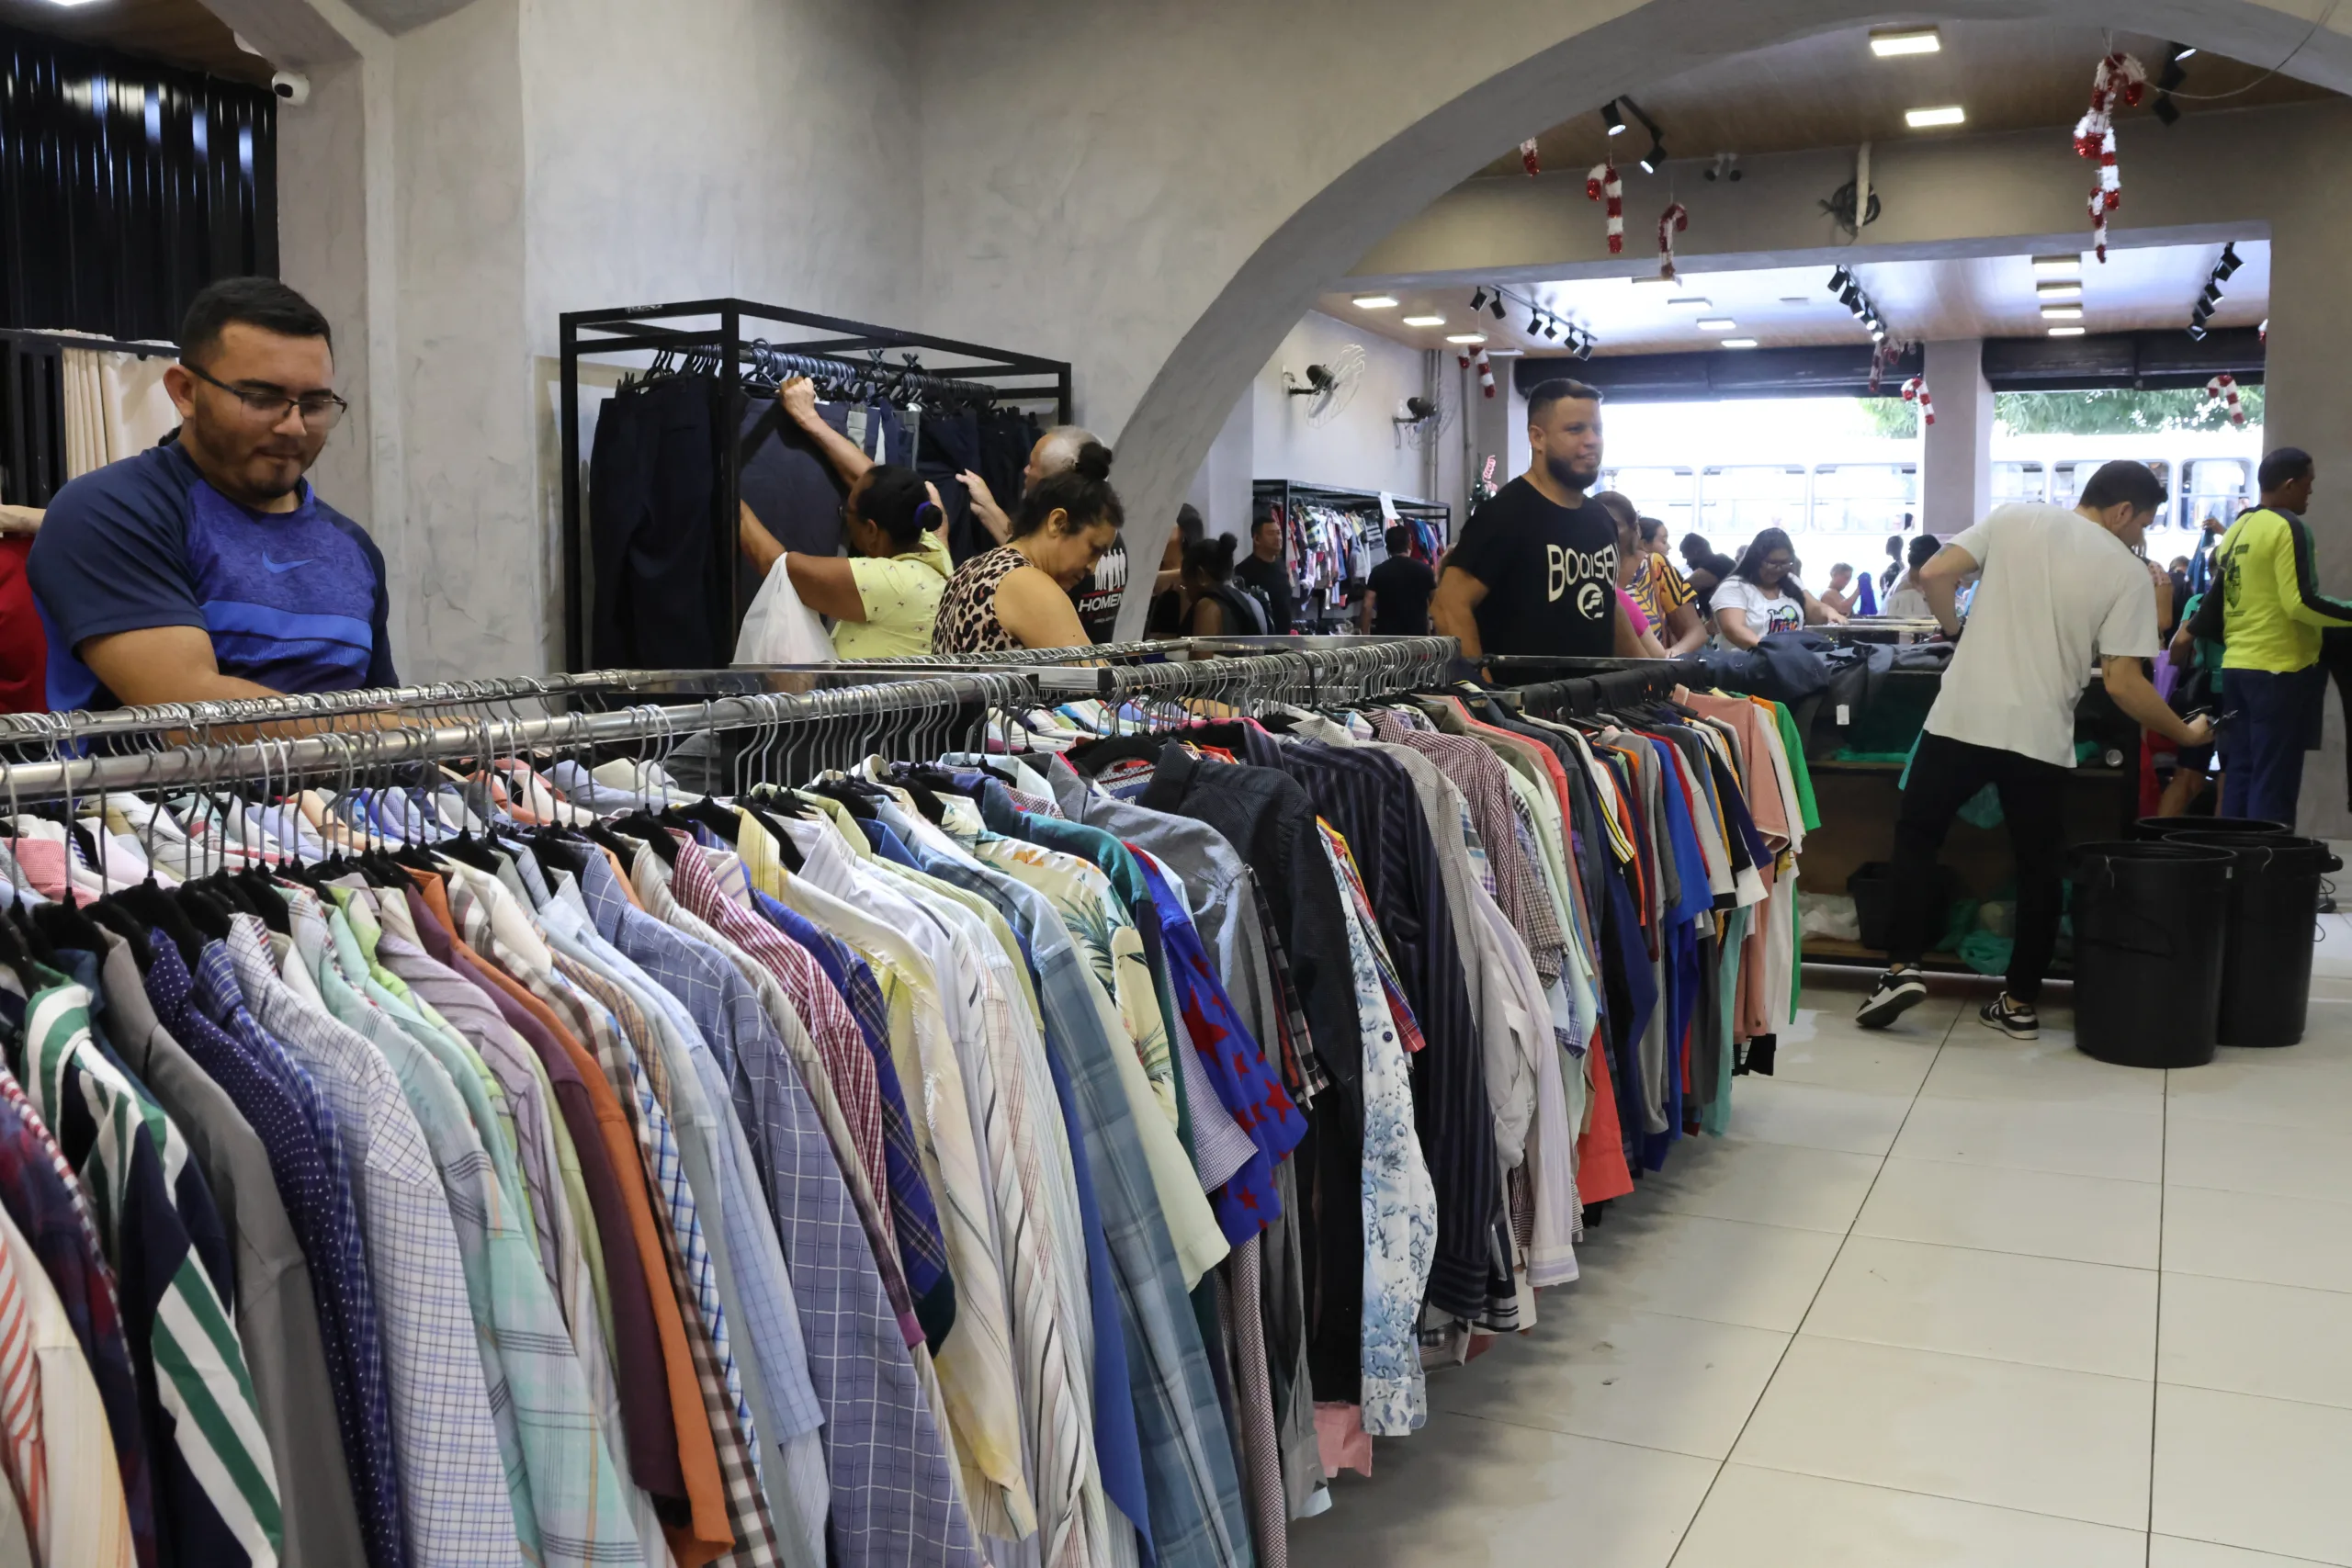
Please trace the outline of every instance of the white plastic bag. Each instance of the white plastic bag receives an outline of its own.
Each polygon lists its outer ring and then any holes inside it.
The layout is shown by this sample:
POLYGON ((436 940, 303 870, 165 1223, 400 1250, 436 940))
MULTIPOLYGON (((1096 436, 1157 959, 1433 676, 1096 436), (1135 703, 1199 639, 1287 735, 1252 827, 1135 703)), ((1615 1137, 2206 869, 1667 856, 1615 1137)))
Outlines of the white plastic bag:
POLYGON ((831 662, 838 656, 820 617, 802 602, 791 583, 784 556, 778 556, 750 605, 740 631, 732 662, 737 666, 831 662))

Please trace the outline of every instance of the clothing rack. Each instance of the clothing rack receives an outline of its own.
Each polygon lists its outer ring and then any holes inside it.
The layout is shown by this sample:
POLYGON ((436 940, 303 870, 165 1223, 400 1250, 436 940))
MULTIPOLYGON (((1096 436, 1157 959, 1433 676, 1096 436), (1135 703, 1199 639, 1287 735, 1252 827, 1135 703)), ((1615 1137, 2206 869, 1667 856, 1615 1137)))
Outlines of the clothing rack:
MULTIPOLYGON (((1384 492, 1347 487, 1314 484, 1286 479, 1257 479, 1252 484, 1252 523, 1279 513, 1283 530, 1283 561, 1286 569, 1298 557, 1301 538, 1297 508, 1302 504, 1320 504, 1369 517, 1379 515, 1384 492)), ((1442 544, 1452 545, 1451 507, 1447 503, 1390 493, 1385 498, 1396 517, 1435 520, 1442 544)), ((1337 583, 1325 590, 1318 590, 1327 602, 1318 606, 1304 590, 1295 613, 1298 625, 1320 624, 1340 615, 1337 583)))
POLYGON ((44 507, 66 481, 62 355, 67 348, 128 354, 142 359, 161 355, 177 356, 177 345, 31 329, 0 328, 0 503, 44 507))
MULTIPOLYGON (((730 297, 674 303, 562 312, 560 319, 560 412, 566 669, 577 670, 586 663, 593 598, 582 472, 580 375, 582 358, 653 351, 700 353, 711 360, 729 417, 721 423, 730 437, 721 442, 711 525, 719 560, 735 560, 741 451, 730 432, 737 396, 775 369, 866 378, 878 388, 992 401, 1050 402, 1057 423, 1072 420, 1072 376, 1069 363, 730 297), (900 356, 897 365, 884 363, 888 353, 900 356)), ((710 612, 737 626, 743 611, 737 572, 717 574, 728 586, 710 612)))
MULTIPOLYGON (((908 673, 905 678, 805 693, 743 692, 669 706, 652 704, 529 718, 485 712, 447 722, 238 742, 211 742, 213 728, 254 721, 246 715, 220 718, 175 710, 143 733, 167 728, 198 733, 193 743, 119 754, 73 754, 92 733, 70 716, 45 716, 54 756, 41 761, 0 761, 0 788, 13 816, 23 802, 71 798, 106 790, 163 788, 245 778, 270 782, 359 773, 505 750, 571 750, 661 740, 666 751, 689 735, 821 723, 817 744, 846 743, 852 757, 898 733, 915 737, 965 722, 976 728, 986 712, 1058 703, 1087 694, 1111 703, 1197 697, 1231 704, 1312 700, 1341 691, 1368 695, 1429 682, 1454 655, 1452 638, 1369 639, 1362 647, 1104 668, 1036 667, 908 673), (917 721, 903 727, 885 722, 902 716, 917 721)), ((702 674, 713 685, 761 676, 761 671, 667 672, 678 685, 702 674)), ((650 672, 610 672, 597 678, 606 694, 650 672)), ((841 673, 835 667, 810 667, 810 673, 841 673)))

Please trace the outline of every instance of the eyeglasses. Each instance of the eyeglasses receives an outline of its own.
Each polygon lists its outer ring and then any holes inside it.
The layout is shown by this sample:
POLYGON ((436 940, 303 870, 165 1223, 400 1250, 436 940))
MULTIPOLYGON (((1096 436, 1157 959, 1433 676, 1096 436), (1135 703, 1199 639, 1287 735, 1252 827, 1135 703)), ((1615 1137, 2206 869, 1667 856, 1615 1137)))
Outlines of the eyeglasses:
POLYGON ((194 365, 182 362, 183 367, 198 379, 235 397, 253 419, 273 426, 282 423, 289 410, 299 411, 304 428, 313 432, 327 432, 335 427, 349 407, 347 400, 331 392, 317 392, 297 397, 277 390, 263 390, 243 388, 224 383, 194 365))

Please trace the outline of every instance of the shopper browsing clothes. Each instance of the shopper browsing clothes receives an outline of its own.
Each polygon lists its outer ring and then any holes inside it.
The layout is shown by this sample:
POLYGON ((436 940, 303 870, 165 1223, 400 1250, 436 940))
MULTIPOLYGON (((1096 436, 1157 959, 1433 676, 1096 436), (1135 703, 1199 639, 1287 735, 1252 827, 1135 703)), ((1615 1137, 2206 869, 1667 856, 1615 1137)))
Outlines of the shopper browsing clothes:
POLYGON ((1710 635, 1694 589, 1667 557, 1666 525, 1662 520, 1644 516, 1639 519, 1640 538, 1639 558, 1626 589, 1647 617, 1668 657, 1679 657, 1702 647, 1710 635))
POLYGON ((365 530, 319 499, 305 479, 348 405, 335 391, 330 324, 301 295, 271 278, 238 277, 209 284, 192 300, 180 332, 180 357, 163 380, 183 423, 158 446, 77 478, 56 493, 26 564, 47 637, 48 702, 52 710, 259 697, 397 684, 388 634, 389 605, 383 558, 365 530))
POLYGON ((1585 494, 1599 476, 1602 448, 1600 391, 1578 381, 1557 379, 1540 384, 1530 392, 1527 425, 1532 452, 1529 469, 1476 509, 1447 559, 1430 608, 1438 632, 1456 638, 1466 660, 1490 654, 1640 657, 1640 644, 1616 593, 1618 545, 1615 519, 1585 494))
MULTIPOLYGON (((1124 542, 1114 536, 1110 545, 1069 590, 1085 635, 1076 642, 1109 640, 1127 580, 1128 563, 1124 542)), ((1075 468, 1080 453, 1089 444, 1098 444, 1092 433, 1074 424, 1051 427, 1034 444, 1023 474, 1023 496, 1015 498, 1015 511, 1044 479, 1075 468)), ((978 473, 967 470, 956 477, 968 492, 973 514, 998 546, 1009 543, 1020 530, 978 473)), ((1164 572, 1155 581, 1154 592, 1162 592, 1174 585, 1164 572)))
POLYGON ((1894 921, 1888 968, 1857 1014, 1862 1028, 1884 1028, 1927 994, 1917 964, 1944 912, 1935 906, 1935 865, 1942 841, 1960 807, 1988 783, 1996 787, 2010 837, 2018 889, 2015 943, 2005 991, 1980 1010, 1983 1022, 2018 1039, 2038 1038, 2037 998, 2053 950, 2060 913, 2063 790, 2075 760, 2075 710, 2095 658, 2110 698, 2132 719, 2186 746, 2200 745, 2211 730, 2206 718, 2183 722, 2157 695, 2142 663, 2160 649, 2146 564, 2134 552, 2166 491, 2145 465, 2114 460, 2096 471, 2072 511, 2047 504, 2005 505, 1945 546, 1916 574, 1933 615, 1949 636, 1961 636, 1956 593, 1963 577, 1982 571, 1965 636, 1955 651, 1906 773, 1894 850, 1894 921))
POLYGON ((944 654, 1074 647, 1089 641, 1069 592, 1091 572, 1118 536, 1124 519, 1123 506, 1107 480, 1113 453, 1091 440, 1081 447, 1074 466, 1029 485, 1007 545, 967 560, 950 579, 942 596, 933 638, 934 652, 944 654))
POLYGON ((2219 592, 2208 589, 2195 618, 2199 626, 2183 627, 2177 637, 2217 638, 2222 643, 2230 718, 2220 739, 2223 778, 2219 815, 2295 825, 2305 751, 2319 745, 2326 676, 2319 661, 2323 629, 2352 625, 2352 604, 2320 594, 2312 538, 2303 519, 2315 480, 2315 466, 2308 452, 2288 446, 2267 454, 2257 471, 2260 502, 2233 523, 2214 550, 2212 576, 2219 592))
POLYGON ((1796 565, 1790 536, 1779 528, 1761 530, 1727 577, 1716 587, 1713 600, 1719 648, 1749 649, 1773 632, 1795 630, 1804 626, 1843 622, 1847 617, 1805 590, 1795 574, 1796 565))

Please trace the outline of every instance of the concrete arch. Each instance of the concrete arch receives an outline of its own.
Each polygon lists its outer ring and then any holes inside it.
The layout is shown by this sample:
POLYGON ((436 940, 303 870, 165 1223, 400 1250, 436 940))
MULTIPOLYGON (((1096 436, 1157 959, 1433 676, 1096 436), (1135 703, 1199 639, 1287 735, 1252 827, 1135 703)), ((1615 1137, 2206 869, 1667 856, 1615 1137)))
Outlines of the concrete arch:
MULTIPOLYGON (((970 95, 999 91, 1015 74, 1058 104, 1026 115, 1017 152, 992 138, 967 138, 925 158, 925 289, 958 326, 985 319, 1000 341, 1057 342, 1079 366, 1084 416, 1117 437, 1135 559, 1156 559, 1179 502, 1236 397, 1305 308, 1385 236, 1515 141, 1573 114, 1702 64, 1815 33, 1894 17, 1868 0, 1650 0, 1639 5, 1491 3, 1433 10, 1397 0, 1273 7, 1195 0, 1181 6, 1035 7, 1021 18, 984 6, 925 45, 926 118, 941 128, 987 122, 990 109, 970 95), (1137 183, 1138 190, 1091 185, 1107 172, 1137 183), (1116 82, 1095 79, 1110 57, 1126 63, 1116 82)), ((2081 4, 2071 0, 1951 1, 1901 18, 2036 20, 2155 32, 2252 62, 2283 60, 2311 32, 2311 21, 2256 0, 2081 4)), ((2294 75, 2352 91, 2352 39, 2323 29, 2294 56, 2294 75)), ((1121 635, 1138 633, 1148 594, 1134 592, 1122 608, 1121 635)))

